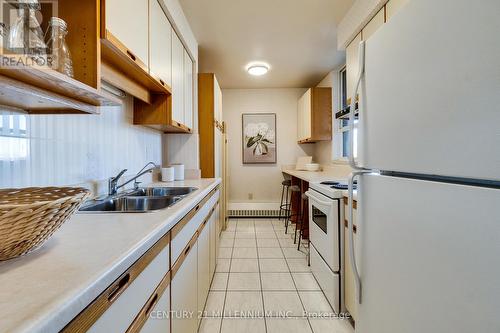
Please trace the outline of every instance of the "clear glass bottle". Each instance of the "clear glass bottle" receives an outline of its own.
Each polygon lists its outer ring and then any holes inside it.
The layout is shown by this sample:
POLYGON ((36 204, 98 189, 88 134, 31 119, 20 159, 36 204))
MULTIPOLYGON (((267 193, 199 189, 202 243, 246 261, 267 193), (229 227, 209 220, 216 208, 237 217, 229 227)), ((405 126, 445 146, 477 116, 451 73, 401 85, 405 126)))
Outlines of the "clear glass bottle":
POLYGON ((67 27, 67 23, 63 20, 57 17, 52 17, 50 20, 48 32, 50 35, 48 43, 49 54, 48 61, 49 65, 53 69, 62 73, 73 78, 73 66, 70 51, 66 42, 65 38, 68 32, 67 27))
POLYGON ((17 1, 10 3, 17 8, 17 16, 14 23, 10 28, 8 42, 8 48, 16 53, 20 54, 31 55, 45 59, 47 51, 47 47, 44 41, 43 34, 40 24, 36 16, 37 12, 41 11, 41 6, 38 0, 17 0, 17 1))

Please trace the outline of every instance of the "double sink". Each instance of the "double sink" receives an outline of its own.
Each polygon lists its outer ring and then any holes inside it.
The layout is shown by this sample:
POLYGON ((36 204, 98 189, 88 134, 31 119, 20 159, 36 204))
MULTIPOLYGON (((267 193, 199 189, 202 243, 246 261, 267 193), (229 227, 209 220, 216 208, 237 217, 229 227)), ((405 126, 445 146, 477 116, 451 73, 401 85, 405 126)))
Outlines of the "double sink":
POLYGON ((170 207, 197 189, 193 187, 153 187, 149 188, 138 188, 125 193, 100 199, 89 200, 83 204, 79 211, 82 212, 93 213, 104 212, 108 213, 145 212, 152 212, 170 207))

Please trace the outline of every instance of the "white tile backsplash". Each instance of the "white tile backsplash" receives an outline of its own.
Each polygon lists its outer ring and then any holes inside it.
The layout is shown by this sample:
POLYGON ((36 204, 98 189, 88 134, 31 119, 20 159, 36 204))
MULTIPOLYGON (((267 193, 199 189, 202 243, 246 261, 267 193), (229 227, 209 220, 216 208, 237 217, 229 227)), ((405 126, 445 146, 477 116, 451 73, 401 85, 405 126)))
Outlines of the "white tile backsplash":
POLYGON ((0 110, 0 188, 36 186, 45 186, 84 185, 94 189, 98 183, 116 174, 122 169, 128 169, 127 175, 133 175, 148 162, 162 163, 162 136, 160 132, 140 126, 133 126, 133 97, 125 97, 122 106, 102 108, 100 115, 35 115, 15 114, 0 110), (26 131, 19 131, 19 126, 26 121, 26 131), (23 146, 27 143, 27 153, 23 153, 23 146))

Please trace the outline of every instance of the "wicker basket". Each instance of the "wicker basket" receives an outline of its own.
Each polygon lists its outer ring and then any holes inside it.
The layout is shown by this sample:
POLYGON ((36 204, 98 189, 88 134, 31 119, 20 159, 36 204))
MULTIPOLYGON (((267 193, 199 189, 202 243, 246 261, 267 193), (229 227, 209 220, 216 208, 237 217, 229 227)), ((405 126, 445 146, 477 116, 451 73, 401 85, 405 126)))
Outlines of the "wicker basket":
POLYGON ((90 196, 90 191, 83 188, 70 188, 49 187, 43 188, 6 189, 0 191, 0 261, 14 258, 26 254, 39 247, 74 213, 78 209, 82 202, 90 196))

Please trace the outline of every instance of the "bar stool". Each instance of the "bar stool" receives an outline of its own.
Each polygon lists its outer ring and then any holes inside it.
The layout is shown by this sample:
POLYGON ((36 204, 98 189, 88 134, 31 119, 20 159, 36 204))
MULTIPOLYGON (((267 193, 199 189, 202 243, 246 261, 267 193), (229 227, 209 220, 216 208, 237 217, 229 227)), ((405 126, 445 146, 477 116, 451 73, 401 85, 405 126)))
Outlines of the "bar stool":
POLYGON ((298 245, 297 250, 300 250, 301 238, 303 238, 304 232, 304 231, 308 230, 308 220, 309 216, 305 216, 306 208, 307 206, 308 208, 308 197, 304 192, 301 197, 301 205, 300 226, 300 230, 298 225, 295 231, 294 243, 295 243, 295 239, 297 235, 297 229, 299 234, 298 241, 298 245))
POLYGON ((279 215, 279 219, 280 221, 282 217, 284 218, 288 216, 288 211, 290 210, 289 195, 289 189, 291 185, 291 179, 285 179, 282 183, 282 189, 280 206, 279 215), (283 211, 283 216, 282 214, 283 211))
POLYGON ((293 218, 295 218, 295 222, 297 223, 300 218, 300 194, 301 191, 299 186, 295 185, 289 187, 290 191, 291 191, 290 198, 290 208, 288 211, 288 215, 285 221, 285 234, 287 234, 289 222, 293 222, 293 218), (294 213, 293 208, 294 198, 296 205, 297 209, 294 213))

